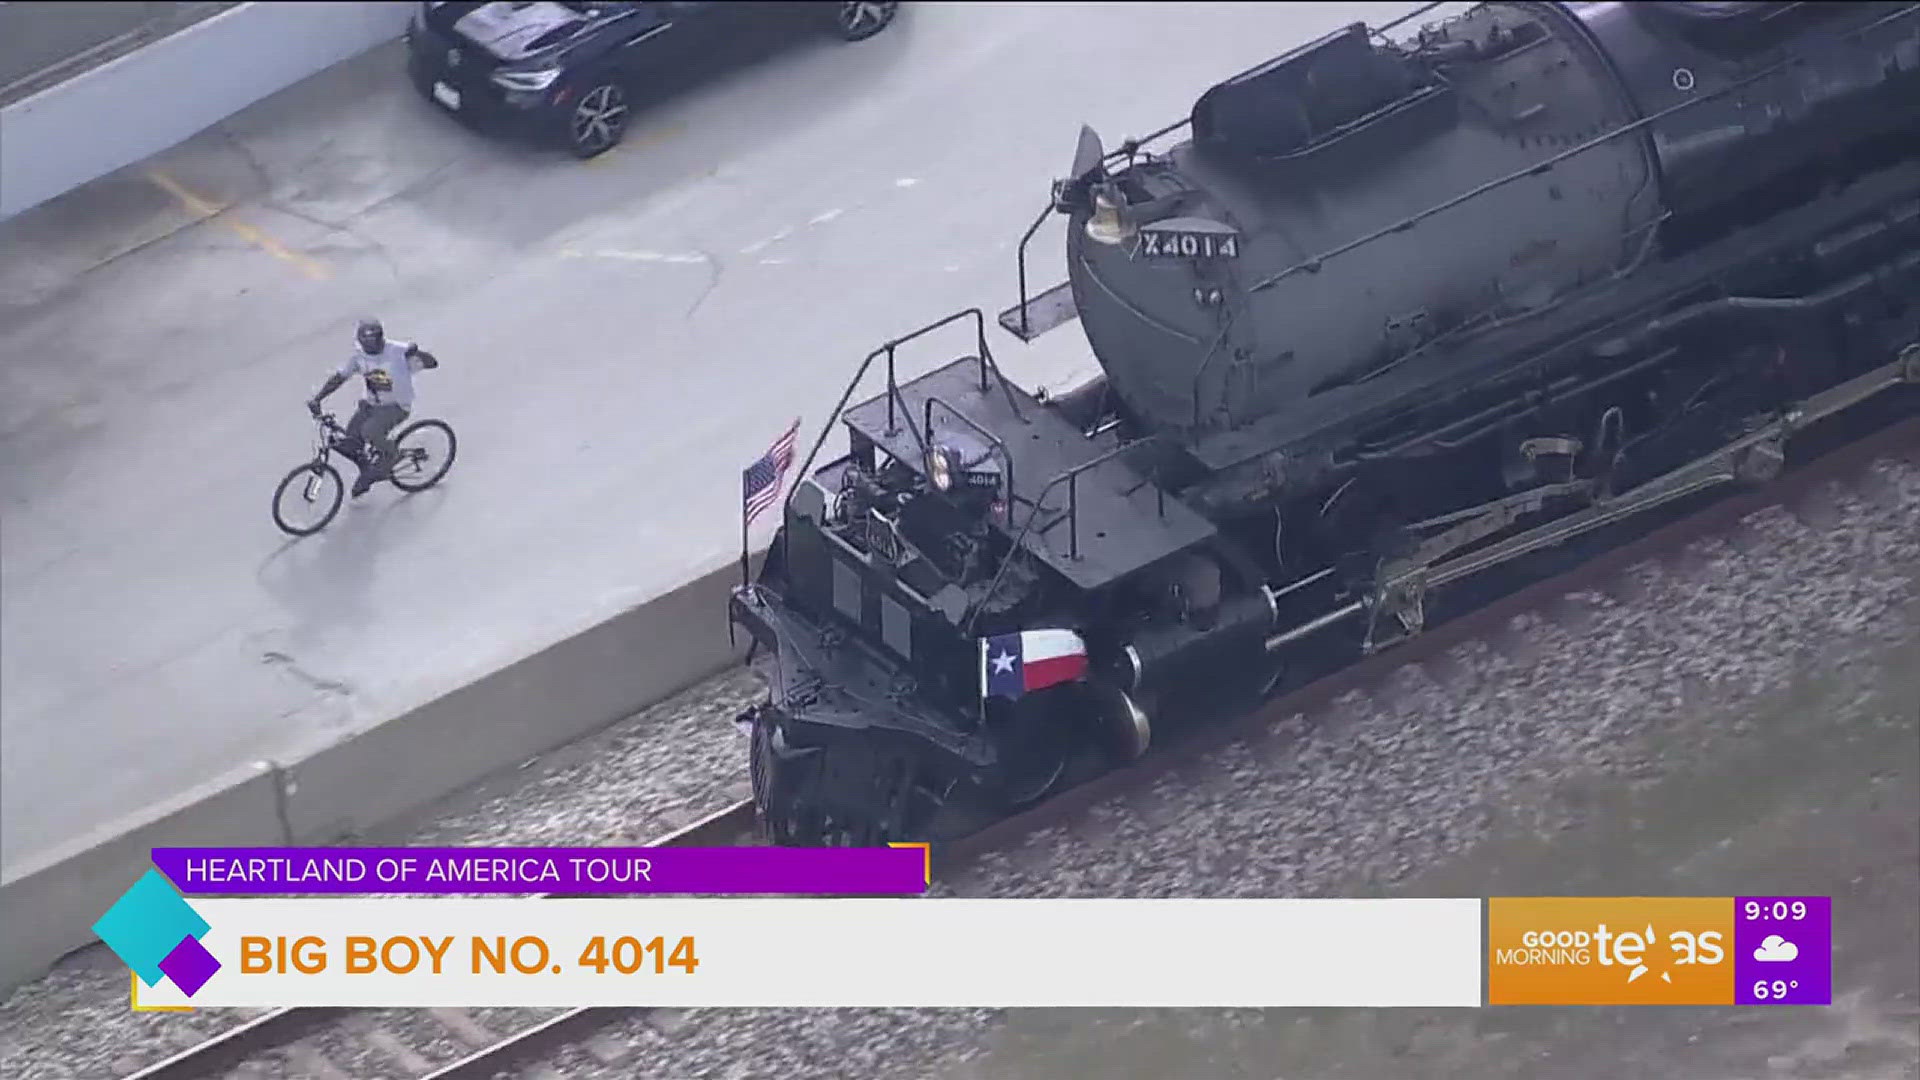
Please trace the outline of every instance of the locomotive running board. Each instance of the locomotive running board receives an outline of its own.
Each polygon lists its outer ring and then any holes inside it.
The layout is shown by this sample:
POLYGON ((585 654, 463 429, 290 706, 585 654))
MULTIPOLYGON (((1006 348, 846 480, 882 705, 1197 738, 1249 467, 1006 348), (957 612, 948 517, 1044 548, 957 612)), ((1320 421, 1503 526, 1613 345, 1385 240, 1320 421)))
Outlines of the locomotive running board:
POLYGON ((1786 443, 1796 431, 1838 414, 1900 385, 1920 385, 1920 344, 1908 345, 1895 361, 1811 397, 1786 415, 1688 464, 1646 482, 1619 496, 1600 499, 1589 507, 1453 561, 1441 562, 1445 555, 1495 530, 1474 530, 1477 522, 1508 520, 1529 508, 1524 503, 1568 492, 1589 482, 1551 485, 1485 506, 1466 524, 1429 541, 1409 557, 1384 564, 1370 595, 1267 639, 1265 649, 1273 652, 1361 613, 1369 614, 1369 628, 1362 650, 1369 654, 1418 634, 1424 626, 1424 598, 1428 592, 1716 486, 1739 479, 1759 486, 1776 478, 1785 463, 1786 443), (1382 614, 1391 615, 1404 631, 1378 643, 1373 636, 1382 614))
POLYGON ((1000 313, 997 320, 1009 333, 1027 343, 1057 327, 1078 318, 1077 307, 1068 281, 1063 281, 1021 304, 1016 305, 1000 313))

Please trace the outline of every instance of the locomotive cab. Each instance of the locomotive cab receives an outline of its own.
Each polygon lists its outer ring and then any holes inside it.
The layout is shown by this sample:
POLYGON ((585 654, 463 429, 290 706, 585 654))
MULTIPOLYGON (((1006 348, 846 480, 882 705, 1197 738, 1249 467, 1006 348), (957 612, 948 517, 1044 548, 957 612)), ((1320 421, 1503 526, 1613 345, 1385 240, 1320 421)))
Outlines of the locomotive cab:
MULTIPOLYGON (((985 345, 983 315, 973 309, 937 323, 972 317, 979 350, 902 385, 889 373, 887 391, 836 416, 848 437, 849 453, 797 480, 759 580, 734 591, 729 618, 750 633, 770 700, 743 717, 752 727, 756 798, 776 840, 800 843, 920 837, 955 785, 965 784, 987 802, 1036 799, 1061 775, 1066 748, 1086 742, 1084 724, 1106 729, 1126 753, 1145 748, 1148 720, 1127 692, 1168 651, 1161 635, 1125 633, 1105 616, 1141 590, 1189 599, 1207 593, 1166 568, 1214 539, 1213 525, 1152 482, 1139 451, 1110 429, 1092 434, 1001 375, 985 345), (1085 677, 1009 696, 988 694, 987 643, 1034 630, 1077 643, 1085 658, 1085 677)), ((1217 615, 1217 602, 1187 603, 1160 621, 1217 615)))

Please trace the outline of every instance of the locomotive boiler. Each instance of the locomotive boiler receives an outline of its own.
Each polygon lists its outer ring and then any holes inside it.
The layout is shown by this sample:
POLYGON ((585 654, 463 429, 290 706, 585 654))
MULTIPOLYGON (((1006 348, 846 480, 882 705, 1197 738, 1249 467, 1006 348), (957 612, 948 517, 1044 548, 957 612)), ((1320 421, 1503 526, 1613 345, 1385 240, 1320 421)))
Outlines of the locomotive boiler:
POLYGON ((928 839, 951 823, 1044 799, 1085 764, 1145 753, 1161 733, 1221 707, 1256 701, 1333 657, 1371 652, 1422 630, 1429 601, 1480 575, 1730 482, 1770 480, 1806 427, 1866 409, 1912 409, 1920 345, 1920 3, 1494 3, 1400 38, 1356 24, 1211 87, 1181 124, 1110 151, 1090 129, 1020 250, 1020 302, 998 321, 1024 341, 1077 319, 1103 374, 1071 393, 1044 400, 1002 378, 977 308, 876 349, 835 410, 850 452, 797 480, 760 578, 732 595, 729 617, 750 631, 769 696, 748 712, 755 800, 775 841, 806 844, 928 839), (903 384, 895 353, 933 328, 972 320, 973 353, 903 384), (1067 282, 1026 295, 1026 242, 1052 216, 1065 217, 1067 282), (885 359, 886 391, 847 409, 867 368, 885 359))

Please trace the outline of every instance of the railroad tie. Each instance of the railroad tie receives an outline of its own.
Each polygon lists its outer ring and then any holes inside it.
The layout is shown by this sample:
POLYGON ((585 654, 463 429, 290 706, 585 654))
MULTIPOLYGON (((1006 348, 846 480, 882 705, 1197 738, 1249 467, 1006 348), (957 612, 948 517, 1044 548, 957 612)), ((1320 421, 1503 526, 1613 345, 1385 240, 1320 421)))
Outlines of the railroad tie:
POLYGON ((304 1042, 296 1042, 287 1048, 287 1058, 294 1074, 314 1080, 354 1080, 316 1048, 304 1042))
POLYGON ((620 1065, 632 1057, 635 1047, 631 1041, 609 1032, 603 1032, 593 1036, 584 1043, 584 1049, 593 1059, 602 1065, 610 1067, 620 1065))
POLYGON ((434 1063, 402 1040, 399 1036, 361 1016, 349 1016, 344 1025, 354 1034, 415 1075, 424 1075, 433 1071, 434 1063))
POLYGON ((493 1045, 500 1038, 464 1009, 442 1007, 427 1009, 428 1013, 470 1049, 477 1050, 493 1045))
POLYGON ((675 1035, 685 1028, 689 1022, 685 1010, 672 1008, 653 1008, 647 1012, 646 1019, 649 1025, 662 1034, 670 1037, 675 1035))

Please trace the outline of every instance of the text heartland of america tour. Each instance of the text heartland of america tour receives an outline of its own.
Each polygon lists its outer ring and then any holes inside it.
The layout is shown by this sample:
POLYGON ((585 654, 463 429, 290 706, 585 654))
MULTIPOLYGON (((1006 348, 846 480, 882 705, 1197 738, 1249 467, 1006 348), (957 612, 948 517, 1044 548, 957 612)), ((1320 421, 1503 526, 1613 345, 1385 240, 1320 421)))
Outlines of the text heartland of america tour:
POLYGON ((182 885, 249 884, 272 886, 330 883, 372 883, 397 886, 491 885, 495 886, 548 885, 571 882, 651 884, 651 860, 639 857, 504 857, 496 855, 367 858, 345 855, 211 857, 189 858, 184 861, 182 885))

